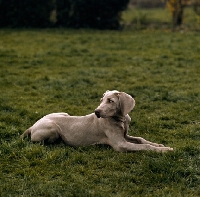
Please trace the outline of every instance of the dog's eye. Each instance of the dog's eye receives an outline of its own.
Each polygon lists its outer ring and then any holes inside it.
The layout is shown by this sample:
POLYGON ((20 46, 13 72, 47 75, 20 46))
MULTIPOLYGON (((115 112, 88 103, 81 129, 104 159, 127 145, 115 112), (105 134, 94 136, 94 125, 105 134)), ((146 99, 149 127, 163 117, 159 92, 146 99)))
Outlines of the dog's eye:
POLYGON ((110 99, 108 99, 109 104, 110 103, 113 103, 114 101, 110 99))

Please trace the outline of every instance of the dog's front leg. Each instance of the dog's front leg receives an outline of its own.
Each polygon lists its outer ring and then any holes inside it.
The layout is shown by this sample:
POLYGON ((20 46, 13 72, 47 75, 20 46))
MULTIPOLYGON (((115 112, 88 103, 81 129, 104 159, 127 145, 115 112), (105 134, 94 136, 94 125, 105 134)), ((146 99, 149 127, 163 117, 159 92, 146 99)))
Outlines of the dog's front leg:
POLYGON ((164 145, 163 144, 159 144, 148 141, 143 138, 139 137, 135 137, 127 135, 125 135, 125 138, 127 142, 139 144, 149 144, 156 147, 164 147, 164 145))
MULTIPOLYGON (((166 152, 172 150, 173 150, 173 148, 167 147, 158 146, 154 146, 148 143, 141 144, 137 144, 126 141, 125 137, 124 139, 124 134, 122 130, 117 128, 114 129, 116 130, 105 130, 105 134, 106 134, 108 140, 107 141, 109 145, 113 147, 116 151, 125 152, 133 151, 150 150, 160 152, 166 152)), ((143 141, 141 142, 149 142, 142 138, 135 138, 130 136, 129 139, 135 140, 137 139, 139 142, 139 139, 143 141)))
POLYGON ((116 150, 120 152, 124 152, 137 151, 142 151, 147 150, 159 152, 163 152, 172 151, 173 149, 174 148, 166 147, 159 147, 153 146, 149 144, 136 144, 125 141, 121 141, 116 144, 112 144, 112 147, 116 150))
MULTIPOLYGON (((126 140, 123 135, 123 132, 119 130, 114 130, 116 131, 107 131, 106 134, 108 138, 108 144, 113 147, 116 151, 123 152, 135 151, 150 150, 160 152, 164 152, 173 150, 172 148, 168 147, 153 146, 153 145, 146 143, 148 144, 137 144, 126 141, 126 140)), ((147 141, 143 139, 145 141, 145 142, 147 141)), ((134 139, 133 137, 132 139, 134 139)))

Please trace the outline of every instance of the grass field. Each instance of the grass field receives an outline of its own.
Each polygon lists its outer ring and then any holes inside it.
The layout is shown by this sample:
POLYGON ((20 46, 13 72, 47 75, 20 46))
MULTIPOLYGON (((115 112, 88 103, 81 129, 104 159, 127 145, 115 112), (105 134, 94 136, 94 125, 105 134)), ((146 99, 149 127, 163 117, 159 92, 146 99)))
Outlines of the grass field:
POLYGON ((157 30, 131 31, 123 31, 119 32, 111 31, 75 30, 56 29, 34 30, 0 29, 0 172, 0 196, 88 196, 127 196, 140 196, 195 197, 200 196, 200 88, 200 41, 199 32, 188 31, 183 33, 157 30), (35 144, 28 139, 20 139, 21 133, 45 114, 62 111, 67 112, 71 115, 83 115, 91 113, 98 106, 100 97, 108 89, 115 89, 126 92, 134 97, 136 101, 136 106, 130 114, 132 119, 130 135, 141 136, 148 140, 166 145, 174 148, 173 152, 163 154, 151 152, 117 153, 112 148, 103 145, 75 148, 60 144, 47 145, 35 144))

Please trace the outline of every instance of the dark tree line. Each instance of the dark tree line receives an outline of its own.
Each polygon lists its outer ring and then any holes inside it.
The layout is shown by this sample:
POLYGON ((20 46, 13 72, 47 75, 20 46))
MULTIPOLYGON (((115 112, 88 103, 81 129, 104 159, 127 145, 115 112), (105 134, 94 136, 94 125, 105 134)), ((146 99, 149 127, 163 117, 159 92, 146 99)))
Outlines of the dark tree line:
POLYGON ((35 27, 39 28, 46 27, 59 27, 82 28, 86 28, 109 29, 120 29, 120 13, 127 7, 129 0, 99 0, 101 1, 93 0, 30 0, 0 0, 0 27, 35 27), (51 13, 54 13, 54 21, 50 20, 51 13))

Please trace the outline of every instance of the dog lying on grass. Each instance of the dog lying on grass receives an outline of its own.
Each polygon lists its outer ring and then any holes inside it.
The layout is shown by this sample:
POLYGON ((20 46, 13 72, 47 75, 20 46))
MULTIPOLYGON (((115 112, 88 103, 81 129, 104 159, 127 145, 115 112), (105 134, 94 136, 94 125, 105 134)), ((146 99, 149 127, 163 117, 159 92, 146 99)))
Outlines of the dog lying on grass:
POLYGON ((78 146, 98 144, 107 144, 114 148, 117 151, 125 152, 130 151, 152 150, 153 151, 164 152, 174 150, 169 147, 165 147, 164 145, 150 142, 140 137, 133 137, 128 135, 129 124, 131 120, 130 116, 127 114, 135 107, 135 100, 131 96, 126 93, 114 90, 112 91, 106 91, 101 99, 100 105, 95 109, 94 113, 84 116, 71 116, 66 113, 53 113, 45 116, 39 120, 31 127, 22 134, 22 138, 26 136, 31 135, 31 141, 36 142, 40 142, 47 141, 51 143, 55 142, 58 138, 62 138, 65 143, 72 146, 78 146))

